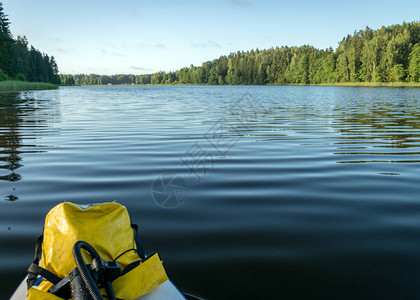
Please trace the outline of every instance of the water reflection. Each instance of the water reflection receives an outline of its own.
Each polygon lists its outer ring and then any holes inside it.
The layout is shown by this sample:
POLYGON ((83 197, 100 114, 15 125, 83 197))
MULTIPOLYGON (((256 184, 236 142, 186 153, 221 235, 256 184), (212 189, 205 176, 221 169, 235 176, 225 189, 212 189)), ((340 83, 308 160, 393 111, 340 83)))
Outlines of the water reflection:
MULTIPOLYGON (((407 99, 404 101, 397 101, 393 102, 385 101, 379 101, 368 103, 361 103, 359 106, 335 108, 334 115, 333 126, 341 134, 340 140, 335 142, 338 152, 334 152, 335 155, 348 156, 343 160, 338 160, 337 163, 375 163, 379 162, 394 163, 416 163, 420 162, 420 152, 414 149, 419 147, 420 135, 420 113, 418 110, 417 101, 410 101, 407 99), (358 157, 354 160, 352 157, 358 157)), ((381 175, 399 175, 399 173, 387 172, 380 172, 381 175)))
MULTIPOLYGON (((246 136, 256 142, 291 142, 298 141, 300 146, 306 147, 319 146, 336 157, 335 163, 420 163, 420 152, 416 148, 420 148, 420 112, 418 104, 418 98, 407 95, 405 90, 397 91, 392 91, 395 95, 402 94, 394 99, 386 94, 381 100, 380 93, 370 95, 367 89, 368 94, 363 91, 364 98, 353 98, 345 99, 341 93, 337 99, 319 98, 314 102, 312 98, 302 99, 305 103, 301 103, 298 98, 289 101, 282 96, 279 101, 283 106, 263 98, 253 99, 253 103, 238 100, 235 109, 228 110, 226 115, 228 132, 226 134, 232 136, 246 136)), ((400 175, 396 172, 378 172, 382 175, 400 175)))
MULTIPOLYGON (((10 171, 8 174, 0 176, 0 180, 13 182, 21 180, 21 175, 16 172, 16 170, 22 167, 21 158, 17 149, 21 146, 22 140, 19 134, 19 125, 22 100, 18 97, 20 93, 0 93, 0 125, 1 131, 0 140, 0 144, 2 148, 0 152, 1 170, 10 171)), ((18 197, 12 194, 5 197, 8 201, 13 201, 18 199, 18 197)))
MULTIPOLYGON (((41 103, 42 101, 32 97, 32 93, 28 92, 10 92, 5 93, 3 91, 0 95, 0 181, 12 183, 22 180, 20 170, 24 165, 22 162, 22 153, 46 152, 41 149, 34 151, 29 149, 41 146, 33 143, 28 144, 23 140, 36 140, 37 137, 33 138, 33 129, 38 129, 48 126, 48 121, 54 120, 59 114, 58 106, 51 106, 52 101, 44 101, 50 103, 41 103), (26 132, 29 127, 30 132, 26 132), (47 114, 49 118, 45 118, 47 114)), ((15 194, 16 189, 13 187, 12 192, 1 195, 6 201, 15 201, 20 198, 15 194)))

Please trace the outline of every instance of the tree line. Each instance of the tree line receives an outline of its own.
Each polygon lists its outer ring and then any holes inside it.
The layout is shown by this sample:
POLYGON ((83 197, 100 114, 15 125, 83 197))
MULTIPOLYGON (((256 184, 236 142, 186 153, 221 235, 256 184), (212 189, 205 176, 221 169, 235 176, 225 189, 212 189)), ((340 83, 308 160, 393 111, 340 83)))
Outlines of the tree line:
POLYGON ((420 82, 420 22, 410 22, 381 28, 377 30, 373 30, 368 27, 343 38, 335 50, 331 48, 323 50, 307 45, 296 47, 278 47, 265 50, 255 50, 238 52, 210 61, 205 62, 200 66, 194 66, 186 67, 174 72, 158 72, 153 74, 139 75, 118 75, 108 76, 92 74, 88 75, 60 75, 62 84, 77 85, 120 84, 175 84, 246 85, 287 84, 310 84, 352 82, 400 82, 405 81, 420 82))
POLYGON ((58 75, 58 67, 54 57, 41 52, 32 46, 29 47, 28 41, 26 37, 17 36, 15 40, 10 31, 10 22, 7 15, 4 12, 2 3, 0 1, 0 81, 12 79, 24 81, 44 82, 57 84, 60 83, 60 78, 58 75))
POLYGON ((70 75, 60 74, 61 84, 66 85, 102 85, 113 84, 117 85, 128 84, 151 84, 151 74, 145 75, 120 74, 114 75, 106 75, 90 74, 88 75, 84 74, 70 75))

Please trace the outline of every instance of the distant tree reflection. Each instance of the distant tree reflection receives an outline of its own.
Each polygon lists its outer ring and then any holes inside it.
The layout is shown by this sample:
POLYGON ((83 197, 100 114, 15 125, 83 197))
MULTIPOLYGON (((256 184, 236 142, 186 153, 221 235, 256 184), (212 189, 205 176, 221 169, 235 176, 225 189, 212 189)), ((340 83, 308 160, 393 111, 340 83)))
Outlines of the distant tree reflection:
MULTIPOLYGON (((19 134, 19 126, 21 110, 21 107, 23 100, 18 97, 19 93, 2 93, 0 96, 0 161, 0 169, 5 170, 0 173, 0 180, 4 181, 15 182, 21 180, 21 175, 15 171, 22 167, 21 160, 18 149, 21 147, 22 140, 19 134), (4 171, 8 172, 10 173, 4 175, 4 171)), ((5 200, 14 201, 19 198, 13 194, 5 196, 5 200)))
MULTIPOLYGON (((22 153, 27 153, 23 147, 37 147, 38 145, 25 144, 22 140, 26 137, 24 132, 28 126, 24 123, 30 123, 31 128, 35 123, 37 128, 48 126, 46 115, 53 121, 57 114, 56 108, 51 101, 36 100, 28 94, 17 92, 12 92, 8 93, 0 93, 0 183, 2 181, 11 183, 19 181, 23 178, 19 173, 19 169, 23 167, 22 158, 22 153)), ((13 187, 13 193, 8 192, 0 196, 5 200, 10 201, 15 201, 19 199, 15 194, 15 187, 13 187)), ((39 152, 45 152, 40 150, 35 151, 31 150, 30 153, 39 152)))

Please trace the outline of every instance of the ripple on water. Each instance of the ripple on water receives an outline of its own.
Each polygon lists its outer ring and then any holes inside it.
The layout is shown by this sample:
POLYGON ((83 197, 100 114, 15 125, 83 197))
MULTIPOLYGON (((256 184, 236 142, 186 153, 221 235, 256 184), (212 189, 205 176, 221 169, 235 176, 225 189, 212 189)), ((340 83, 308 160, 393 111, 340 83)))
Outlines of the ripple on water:
POLYGON ((414 89, 323 87, 298 87, 170 86, 113 87, 62 87, 58 90, 0 94, 0 190, 2 199, 0 213, 0 270, 10 275, 1 285, 0 298, 8 297, 30 263, 35 239, 42 229, 45 215, 52 206, 63 201, 87 203, 117 200, 128 207, 134 222, 139 223, 147 250, 159 252, 172 279, 180 287, 212 299, 251 298, 270 298, 281 294, 285 299, 308 298, 395 298, 414 299, 419 297, 420 253, 420 186, 419 182, 420 150, 420 90, 414 89), (166 210, 153 201, 152 182, 162 174, 182 176, 187 186, 187 197, 180 207, 166 210))

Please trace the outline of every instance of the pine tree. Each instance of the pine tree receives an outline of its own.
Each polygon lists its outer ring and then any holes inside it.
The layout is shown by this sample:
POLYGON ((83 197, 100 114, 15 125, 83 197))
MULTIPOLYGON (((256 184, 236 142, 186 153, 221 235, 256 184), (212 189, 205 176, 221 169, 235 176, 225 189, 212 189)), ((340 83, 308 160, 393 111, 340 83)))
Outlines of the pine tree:
POLYGON ((411 81, 418 82, 420 81, 420 43, 417 43, 413 48, 410 54, 409 59, 409 66, 408 70, 411 81))
POLYGON ((0 1, 0 69, 10 76, 13 76, 14 74, 12 66, 13 54, 13 41, 11 33, 9 27, 10 23, 8 18, 4 11, 2 3, 0 1))

